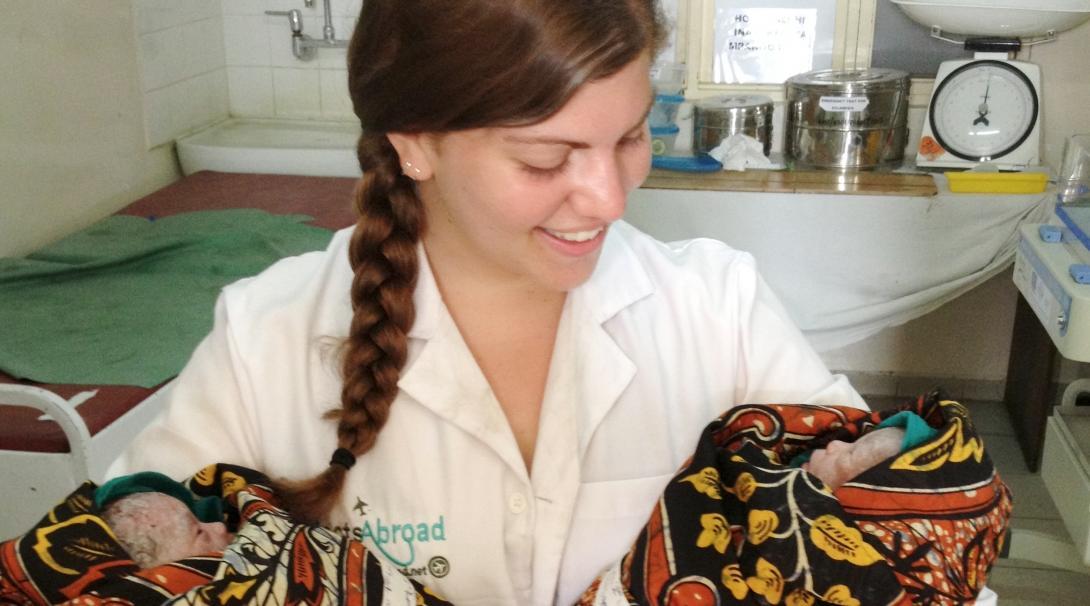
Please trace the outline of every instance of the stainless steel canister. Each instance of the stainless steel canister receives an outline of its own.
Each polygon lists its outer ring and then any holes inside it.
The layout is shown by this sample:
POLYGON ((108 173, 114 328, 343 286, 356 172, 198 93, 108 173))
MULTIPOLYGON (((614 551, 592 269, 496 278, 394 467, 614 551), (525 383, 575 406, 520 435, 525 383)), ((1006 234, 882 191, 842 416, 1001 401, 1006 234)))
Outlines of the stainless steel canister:
POLYGON ((806 168, 841 169, 871 169, 895 165, 901 161, 907 140, 907 118, 909 94, 909 73, 899 70, 882 68, 867 68, 854 70, 818 70, 792 76, 785 84, 785 121, 784 148, 785 158, 795 166, 806 168))
POLYGON ((728 136, 740 133, 755 138, 763 144, 764 156, 769 156, 772 140, 773 101, 770 97, 763 95, 730 95, 710 97, 696 101, 693 105, 694 150, 699 153, 707 153, 716 147, 728 136))

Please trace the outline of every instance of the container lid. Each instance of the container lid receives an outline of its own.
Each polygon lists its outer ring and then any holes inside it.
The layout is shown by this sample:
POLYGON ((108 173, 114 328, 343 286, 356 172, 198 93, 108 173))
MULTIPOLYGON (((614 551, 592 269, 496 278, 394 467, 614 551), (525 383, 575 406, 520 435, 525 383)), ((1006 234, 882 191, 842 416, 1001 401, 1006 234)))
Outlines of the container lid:
POLYGON ((680 132, 680 128, 675 123, 670 125, 662 126, 654 126, 650 129, 652 136, 664 136, 675 135, 680 132))
POLYGON ((903 88, 907 88, 909 84, 909 72, 897 69, 873 67, 849 70, 838 70, 832 69, 816 70, 791 76, 786 82, 788 87, 797 86, 804 86, 810 89, 841 93, 850 92, 859 92, 903 88))
POLYGON ((707 154, 700 154, 695 156, 670 156, 660 155, 652 157, 652 167, 661 169, 685 172, 714 172, 722 170, 722 164, 707 154))
POLYGON ((704 98, 694 102, 694 107, 701 110, 714 110, 744 108, 752 108, 759 109, 764 105, 770 110, 773 102, 770 96, 754 94, 752 95, 723 95, 704 98))
POLYGON ((656 94, 654 100, 656 103, 675 104, 679 104, 685 101, 684 95, 674 94, 656 94))

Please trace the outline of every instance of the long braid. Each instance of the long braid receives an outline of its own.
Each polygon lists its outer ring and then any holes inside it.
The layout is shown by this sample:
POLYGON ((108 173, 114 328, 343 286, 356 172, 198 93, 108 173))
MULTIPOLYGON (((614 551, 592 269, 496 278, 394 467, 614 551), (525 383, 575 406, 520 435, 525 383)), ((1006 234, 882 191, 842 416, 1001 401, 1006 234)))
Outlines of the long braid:
POLYGON ((385 135, 363 135, 359 142, 358 153, 364 174, 356 188, 356 205, 359 217, 349 248, 349 258, 354 274, 351 290, 353 317, 343 354, 341 408, 328 411, 324 417, 337 421, 338 448, 329 466, 315 478, 297 482, 281 480, 276 485, 286 508, 300 520, 315 523, 325 521, 343 486, 345 476, 354 459, 372 448, 379 432, 387 420, 390 406, 398 392, 397 382, 407 355, 407 334, 413 324, 415 313, 412 299, 418 272, 417 244, 424 230, 424 213, 411 180, 401 174, 397 155, 385 135))
POLYGON ((365 1, 348 50, 348 89, 363 132, 357 150, 363 174, 355 194, 360 217, 348 249, 354 277, 351 287, 353 318, 343 351, 341 407, 324 415, 337 423, 337 447, 327 469, 309 480, 275 482, 284 504, 301 521, 325 522, 342 489, 348 469, 375 444, 378 432, 386 423, 407 353, 407 334, 414 320, 413 293, 418 273, 417 245, 425 230, 425 213, 413 181, 401 173, 399 157, 385 134, 439 134, 482 127, 536 124, 559 111, 581 85, 616 73, 642 53, 655 54, 664 34, 655 0, 372 0, 365 1), (482 38, 496 47, 480 53, 482 38))

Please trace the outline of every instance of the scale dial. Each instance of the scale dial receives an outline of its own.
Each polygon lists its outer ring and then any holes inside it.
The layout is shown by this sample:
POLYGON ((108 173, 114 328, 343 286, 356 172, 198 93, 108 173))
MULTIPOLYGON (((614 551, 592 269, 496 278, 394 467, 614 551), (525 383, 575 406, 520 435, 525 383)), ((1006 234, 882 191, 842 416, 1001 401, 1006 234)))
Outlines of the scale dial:
POLYGON ((1035 128, 1040 103, 1035 89, 1030 81, 1020 70, 1005 62, 994 60, 980 60, 966 63, 949 74, 936 88, 929 111, 929 119, 932 132, 940 146, 951 154, 965 160, 982 162, 1001 157, 1018 148, 1035 128))

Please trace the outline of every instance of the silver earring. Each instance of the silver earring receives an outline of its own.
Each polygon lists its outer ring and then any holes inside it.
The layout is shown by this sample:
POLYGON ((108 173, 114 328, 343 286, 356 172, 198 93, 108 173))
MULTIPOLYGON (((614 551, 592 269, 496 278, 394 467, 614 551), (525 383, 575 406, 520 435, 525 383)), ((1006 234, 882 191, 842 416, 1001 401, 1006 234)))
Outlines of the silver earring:
POLYGON ((413 170, 416 175, 420 175, 421 171, 418 167, 414 167, 411 162, 407 161, 404 164, 406 169, 410 169, 413 170))

